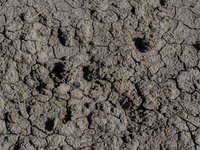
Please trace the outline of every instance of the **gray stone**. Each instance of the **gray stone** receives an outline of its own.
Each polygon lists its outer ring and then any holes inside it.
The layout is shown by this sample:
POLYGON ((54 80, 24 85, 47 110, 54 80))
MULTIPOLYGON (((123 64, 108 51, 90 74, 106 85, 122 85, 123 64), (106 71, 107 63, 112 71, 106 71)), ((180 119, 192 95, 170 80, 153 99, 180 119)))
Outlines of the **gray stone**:
POLYGON ((61 148, 61 150, 73 150, 73 148, 71 146, 67 145, 63 145, 61 148))
POLYGON ((79 87, 82 85, 78 82, 74 82, 73 85, 78 88, 79 87))

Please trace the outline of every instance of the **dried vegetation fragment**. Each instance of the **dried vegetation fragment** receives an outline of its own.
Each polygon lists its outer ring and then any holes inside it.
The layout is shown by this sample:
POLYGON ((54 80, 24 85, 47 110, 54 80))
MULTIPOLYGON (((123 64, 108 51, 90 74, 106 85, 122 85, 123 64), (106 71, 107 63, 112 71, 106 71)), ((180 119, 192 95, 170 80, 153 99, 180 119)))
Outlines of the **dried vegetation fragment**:
POLYGON ((200 85, 199 72, 200 66, 199 25, 200 3, 196 0, 148 0, 102 0, 59 0, 31 1, 21 0, 9 1, 3 0, 0 5, 0 109, 0 149, 20 149, 24 150, 49 149, 81 149, 85 150, 94 149, 135 149, 139 150, 148 149, 199 149, 199 99, 200 85))

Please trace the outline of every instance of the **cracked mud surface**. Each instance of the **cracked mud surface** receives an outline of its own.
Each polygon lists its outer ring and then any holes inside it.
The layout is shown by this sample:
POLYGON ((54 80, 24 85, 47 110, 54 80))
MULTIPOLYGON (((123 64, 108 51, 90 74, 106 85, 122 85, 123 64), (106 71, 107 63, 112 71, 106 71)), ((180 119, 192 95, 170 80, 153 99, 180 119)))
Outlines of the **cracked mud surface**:
POLYGON ((67 150, 77 149, 84 150, 184 150, 200 150, 200 61, 200 0, 194 0, 61 0, 57 0, 48 7, 52 0, 1 0, 0 11, 0 144, 1 150, 67 150), (36 14, 45 8, 43 12, 38 15, 36 14))

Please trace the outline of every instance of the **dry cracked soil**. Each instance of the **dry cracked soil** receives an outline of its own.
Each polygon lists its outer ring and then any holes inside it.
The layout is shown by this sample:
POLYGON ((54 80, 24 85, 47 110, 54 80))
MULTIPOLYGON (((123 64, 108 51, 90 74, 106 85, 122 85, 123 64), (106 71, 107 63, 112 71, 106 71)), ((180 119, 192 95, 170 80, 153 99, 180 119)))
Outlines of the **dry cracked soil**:
POLYGON ((200 150, 200 28, 200 0, 0 0, 0 150, 7 150, 126 150, 200 150))

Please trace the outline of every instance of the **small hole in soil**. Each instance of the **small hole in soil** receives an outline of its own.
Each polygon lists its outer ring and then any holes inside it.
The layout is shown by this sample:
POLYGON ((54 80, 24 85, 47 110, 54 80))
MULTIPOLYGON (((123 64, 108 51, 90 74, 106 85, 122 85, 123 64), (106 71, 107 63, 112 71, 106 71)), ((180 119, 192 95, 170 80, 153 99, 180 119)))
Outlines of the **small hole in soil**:
POLYGON ((138 38, 140 37, 134 39, 136 48, 141 52, 143 53, 146 52, 148 45, 148 43, 144 41, 144 38, 138 38))
POLYGON ((52 119, 48 118, 45 124, 45 129, 49 131, 53 130, 54 124, 54 119, 52 119))
POLYGON ((121 137, 121 138, 124 143, 128 143, 128 142, 125 136, 121 137))
POLYGON ((29 105, 26 109, 27 113, 29 114, 31 110, 31 107, 29 105))
POLYGON ((166 0, 160 0, 160 2, 161 6, 165 6, 166 2, 166 0))
POLYGON ((196 50, 200 50, 200 41, 196 41, 196 43, 192 45, 196 50))
POLYGON ((29 142, 32 146, 33 144, 33 143, 30 139, 29 142))
POLYGON ((18 111, 18 113, 21 117, 22 115, 21 111, 18 111))
POLYGON ((21 35, 19 37, 20 40, 24 40, 25 38, 25 33, 21 33, 21 35))
POLYGON ((59 27, 58 32, 58 38, 60 42, 64 47, 65 45, 66 39, 64 35, 63 34, 63 33, 59 27))
POLYGON ((89 70, 89 66, 84 66, 82 70, 83 72, 83 78, 88 81, 91 81, 91 78, 89 77, 92 73, 93 72, 89 70))
POLYGON ((134 14, 135 16, 135 7, 132 7, 131 11, 133 15, 134 14))
POLYGON ((94 42, 92 40, 91 42, 90 40, 89 45, 94 46, 94 42))
POLYGON ((39 17, 40 18, 39 21, 40 23, 46 26, 47 26, 47 18, 43 16, 40 14, 39 17))
POLYGON ((118 66, 119 65, 121 64, 119 59, 117 62, 118 66))
POLYGON ((20 144, 18 144, 14 146, 13 150, 20 150, 21 149, 20 144))
POLYGON ((87 108, 89 108, 89 103, 85 103, 84 106, 87 108))
POLYGON ((42 82, 41 84, 40 82, 40 85, 36 87, 36 90, 40 92, 41 93, 43 88, 47 87, 46 86, 46 84, 42 82))
POLYGON ((4 118, 5 122, 9 122, 8 118, 9 116, 8 117, 9 113, 8 112, 6 113, 4 118))
POLYGON ((68 108, 67 113, 65 116, 66 117, 62 119, 64 124, 65 123, 66 123, 71 120, 71 112, 68 108))
POLYGON ((23 14, 19 14, 21 15, 19 16, 22 21, 23 21, 27 20, 25 18, 26 14, 25 13, 21 13, 23 14))
POLYGON ((129 109, 131 106, 132 105, 131 102, 127 101, 129 102, 127 102, 121 107, 124 109, 129 109))
POLYGON ((91 12, 91 17, 96 11, 94 8, 91 12))
POLYGON ((60 62, 58 63, 56 63, 52 71, 53 74, 56 74, 54 75, 60 79, 61 79, 64 77, 60 74, 65 71, 64 69, 64 65, 60 62))

